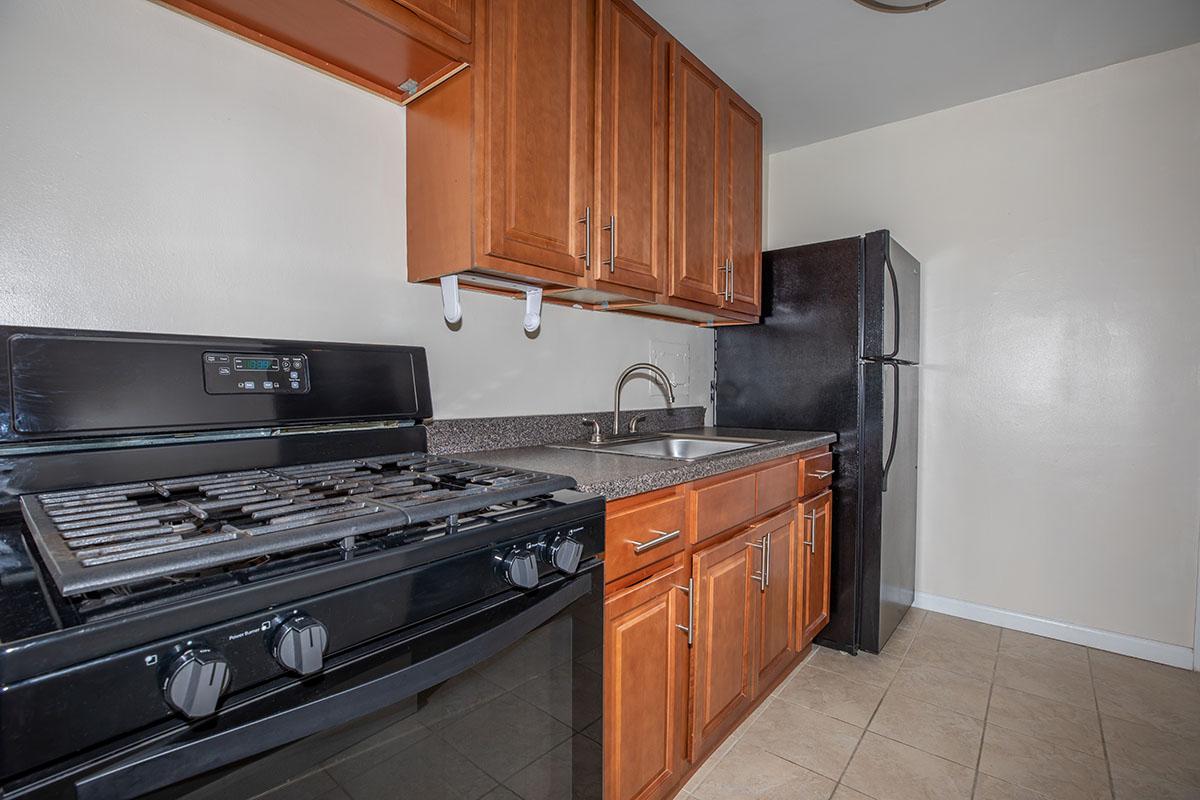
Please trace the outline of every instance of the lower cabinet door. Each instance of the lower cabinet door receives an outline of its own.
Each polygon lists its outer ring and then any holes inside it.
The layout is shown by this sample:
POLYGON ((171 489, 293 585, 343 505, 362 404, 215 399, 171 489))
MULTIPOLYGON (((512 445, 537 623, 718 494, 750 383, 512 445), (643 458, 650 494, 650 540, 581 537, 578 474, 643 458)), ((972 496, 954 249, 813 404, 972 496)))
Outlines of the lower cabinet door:
POLYGON ((683 562, 609 597, 605 602, 604 709, 603 742, 605 800, 651 800, 669 795, 683 772, 686 729, 686 696, 688 680, 688 627, 689 616, 688 565, 683 562))
POLYGON ((754 655, 756 694, 761 694, 788 666, 798 650, 796 630, 797 603, 798 545, 799 541, 796 508, 792 507, 754 527, 751 534, 753 544, 757 544, 762 566, 755 599, 758 606, 754 655))
POLYGON ((821 631, 829 621, 830 600, 831 536, 832 492, 826 491, 800 505, 803 536, 800 546, 800 559, 803 572, 801 608, 800 647, 807 646, 821 631))
POLYGON ((731 539, 693 554, 693 568, 695 599, 694 688, 689 756, 695 763, 722 739, 730 726, 748 709, 754 694, 753 647, 759 588, 756 574, 760 565, 759 550, 753 546, 755 528, 750 528, 731 539))

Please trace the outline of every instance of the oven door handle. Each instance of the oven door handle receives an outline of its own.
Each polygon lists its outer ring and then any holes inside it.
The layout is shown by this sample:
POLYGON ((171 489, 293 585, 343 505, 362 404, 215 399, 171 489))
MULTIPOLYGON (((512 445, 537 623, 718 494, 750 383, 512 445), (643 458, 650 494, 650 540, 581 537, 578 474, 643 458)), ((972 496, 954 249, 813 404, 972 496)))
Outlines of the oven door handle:
POLYGON ((578 576, 542 600, 491 629, 420 662, 362 684, 199 739, 176 742, 134 756, 77 780, 75 787, 78 800, 112 800, 137 797, 348 722, 405 699, 449 679, 501 652, 590 592, 593 582, 591 573, 578 576))

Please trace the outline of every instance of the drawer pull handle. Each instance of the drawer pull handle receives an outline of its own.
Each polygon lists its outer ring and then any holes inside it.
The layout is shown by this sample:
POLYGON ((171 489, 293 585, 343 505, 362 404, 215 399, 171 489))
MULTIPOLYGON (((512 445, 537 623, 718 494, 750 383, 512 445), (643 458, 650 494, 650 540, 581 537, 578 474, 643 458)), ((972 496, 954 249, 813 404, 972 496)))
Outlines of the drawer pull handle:
POLYGON ((627 540, 629 544, 634 545, 633 550, 635 554, 640 554, 679 537, 681 533, 681 529, 670 531, 663 531, 652 529, 649 531, 658 537, 647 542, 639 542, 632 540, 627 540))
POLYGON ((810 473, 808 473, 808 476, 819 480, 823 480, 832 476, 836 473, 836 470, 831 469, 810 473))

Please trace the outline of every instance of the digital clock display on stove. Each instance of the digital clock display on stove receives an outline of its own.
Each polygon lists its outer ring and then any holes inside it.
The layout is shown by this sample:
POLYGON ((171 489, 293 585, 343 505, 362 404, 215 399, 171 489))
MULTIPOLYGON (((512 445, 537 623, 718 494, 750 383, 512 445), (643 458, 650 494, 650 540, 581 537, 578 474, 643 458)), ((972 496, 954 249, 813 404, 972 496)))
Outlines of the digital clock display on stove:
POLYGON ((279 360, 274 358, 234 358, 234 369, 240 371, 277 371, 279 368, 279 360))

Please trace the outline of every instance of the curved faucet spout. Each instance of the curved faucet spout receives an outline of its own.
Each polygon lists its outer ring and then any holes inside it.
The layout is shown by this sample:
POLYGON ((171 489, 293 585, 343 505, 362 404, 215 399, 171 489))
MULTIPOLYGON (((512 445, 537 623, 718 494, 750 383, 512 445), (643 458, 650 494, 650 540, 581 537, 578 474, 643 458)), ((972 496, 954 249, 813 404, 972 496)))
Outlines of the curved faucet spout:
POLYGON ((620 395, 624 383, 634 372, 645 371, 654 373, 667 393, 668 403, 675 403, 675 396, 670 379, 664 371, 656 365, 645 362, 641 362, 632 365, 624 370, 618 378, 614 391, 613 436, 620 435, 619 415, 620 411, 620 395))

